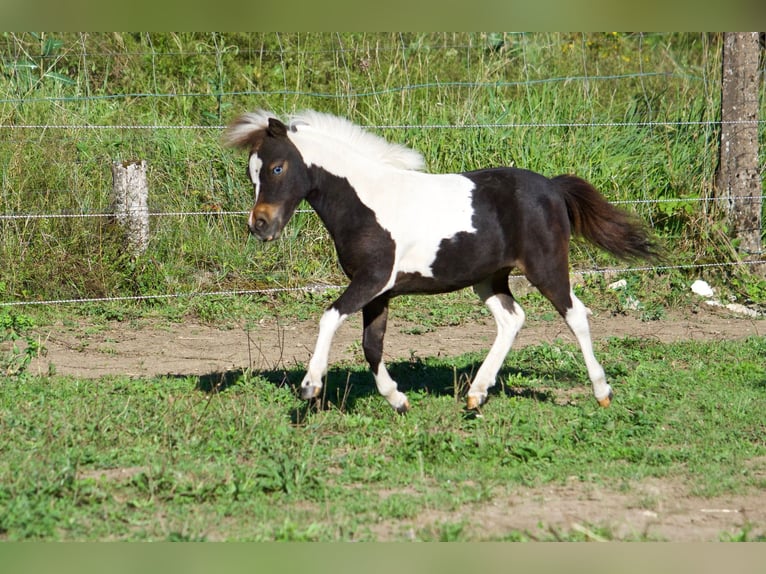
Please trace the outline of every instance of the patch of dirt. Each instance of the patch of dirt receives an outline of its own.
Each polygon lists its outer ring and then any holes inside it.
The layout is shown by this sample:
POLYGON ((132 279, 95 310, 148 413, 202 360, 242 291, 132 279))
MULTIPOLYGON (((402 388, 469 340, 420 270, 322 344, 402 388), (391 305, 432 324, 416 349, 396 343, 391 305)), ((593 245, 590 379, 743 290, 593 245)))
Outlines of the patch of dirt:
POLYGON ((148 467, 140 466, 135 466, 131 467, 121 467, 106 469, 84 470, 77 472, 77 480, 84 480, 91 479, 96 481, 119 482, 128 481, 141 474, 149 471, 148 467))
POLYGON ((690 495, 688 486, 675 481, 654 479, 631 485, 625 492, 606 490, 573 479, 568 484, 522 489, 510 495, 495 497, 484 503, 466 506, 451 513, 436 511, 425 512, 410 521, 383 521, 373 527, 373 534, 380 540, 395 540, 409 537, 414 538, 418 532, 430 530, 436 538, 445 524, 459 524, 463 526, 463 535, 471 539, 500 539, 515 534, 533 540, 570 540, 574 537, 584 540, 644 540, 686 542, 714 541, 746 535, 750 539, 766 535, 766 494, 758 492, 750 494, 702 498, 690 495))
MULTIPOLYGON (((380 540, 399 539, 422 528, 438 529, 440 524, 462 523, 470 538, 500 538, 512 532, 520 532, 533 539, 553 539, 579 532, 586 539, 599 539, 605 527, 614 539, 655 539, 675 541, 714 541, 726 533, 736 536, 746 531, 750 537, 766 536, 766 493, 760 492, 706 499, 693 496, 691 486, 671 480, 656 480, 634 485, 623 491, 616 489, 602 490, 575 480, 566 485, 521 489, 509 496, 503 496, 450 513, 427 511, 412 521, 384 522, 376 526, 375 534, 380 540)), ((243 325, 232 325, 226 330, 193 322, 178 323, 146 321, 138 326, 116 322, 104 325, 60 323, 40 329, 38 336, 48 353, 32 361, 30 372, 44 374, 51 372, 85 378, 95 378, 110 375, 141 377, 161 375, 203 376, 250 368, 255 370, 300 367, 310 358, 318 328, 317 321, 288 323, 265 320, 247 332, 243 325)), ((597 313, 591 317, 592 338, 634 337, 666 342, 685 340, 733 340, 766 334, 766 320, 745 318, 719 308, 704 306, 669 312, 662 320, 643 322, 636 317, 597 313)), ((494 340, 495 326, 492 319, 413 335, 413 325, 397 320, 393 311, 386 339, 385 358, 389 363, 413 357, 450 356, 473 351, 486 351, 494 340)), ((559 340, 575 343, 563 320, 543 321, 530 316, 515 343, 515 347, 559 340)), ((354 315, 340 328, 334 341, 330 361, 361 360, 361 319, 354 315)), ((122 477, 95 473, 94 478, 116 479, 122 477)), ((121 470, 130 477, 138 469, 121 470)), ((754 461, 761 468, 766 468, 764 461, 754 461)))
MULTIPOLYGON (((139 377, 166 375, 200 376, 248 368, 256 370, 305 365, 311 355, 318 330, 318 321, 283 323, 268 318, 247 332, 241 324, 224 329, 189 321, 182 323, 147 321, 138 326, 113 321, 105 325, 82 324, 71 326, 58 323, 40 330, 37 335, 48 352, 33 361, 30 367, 32 373, 47 374, 52 367, 59 374, 88 378, 116 375, 139 377)), ((612 316, 606 313, 596 313, 591 318, 591 330, 594 340, 615 337, 635 337, 666 342, 685 340, 728 340, 766 334, 766 320, 740 317, 720 308, 701 307, 668 313, 662 320, 645 322, 634 316, 612 316)), ((485 352, 492 345, 496 331, 494 322, 490 317, 479 322, 438 328, 428 332, 413 334, 413 325, 397 320, 393 309, 386 338, 384 358, 388 363, 413 357, 450 356, 468 352, 485 352)), ((558 340, 576 342, 561 318, 549 321, 529 317, 514 344, 514 348, 558 340)), ((333 342, 330 362, 348 360, 361 361, 361 320, 357 313, 341 326, 333 342)))

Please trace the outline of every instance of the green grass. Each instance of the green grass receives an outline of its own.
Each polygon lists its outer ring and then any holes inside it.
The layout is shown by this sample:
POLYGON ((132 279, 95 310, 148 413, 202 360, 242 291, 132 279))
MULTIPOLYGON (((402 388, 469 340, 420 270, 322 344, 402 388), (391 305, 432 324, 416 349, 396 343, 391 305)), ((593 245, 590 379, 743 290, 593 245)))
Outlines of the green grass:
MULTIPOLYGON (((589 179, 612 200, 697 199, 711 196, 717 156, 718 129, 713 122, 718 118, 721 38, 719 34, 16 34, 0 35, 0 126, 39 125, 47 128, 0 130, 0 214, 102 213, 109 210, 112 161, 148 160, 151 212, 206 212, 210 215, 152 217, 149 251, 136 259, 126 255, 115 227, 102 218, 0 220, 0 302, 94 297, 154 295, 344 283, 330 239, 313 213, 294 216, 280 241, 265 246, 245 236, 243 218, 218 213, 250 209, 244 157, 219 145, 220 127, 241 111, 262 107, 284 115, 305 107, 340 114, 364 125, 525 124, 517 127, 443 129, 426 127, 379 129, 379 134, 421 150, 433 172, 459 171, 500 164, 526 167, 550 175, 573 171, 589 179), (191 129, 87 129, 89 125, 197 126, 191 129), (620 125, 660 121, 670 125, 620 125)), ((764 488, 763 478, 743 463, 763 456, 764 342, 660 344, 637 340, 610 340, 597 349, 618 392, 612 409, 598 409, 587 389, 579 351, 558 343, 515 351, 482 418, 465 417, 459 397, 481 357, 423 358, 391 365, 415 409, 405 417, 396 416, 374 390, 365 366, 353 363, 331 370, 323 409, 310 410, 294 396, 303 370, 229 373, 226 377, 78 380, 57 376, 33 377, 24 372, 36 342, 26 336, 31 322, 74 321, 84 315, 89 322, 198 319, 223 325, 270 316, 298 319, 318 316, 338 292, 188 298, 23 309, 34 316, 0 312, 0 374, 11 375, 0 382, 0 537, 5 539, 150 540, 371 540, 382 522, 393 526, 389 539, 474 540, 476 530, 461 520, 440 519, 416 529, 413 519, 427 512, 479 506, 506 492, 568 480, 625 489, 649 476, 685 481, 703 496, 764 488)), ((730 262, 735 258, 724 223, 697 201, 630 205, 670 247, 667 264, 730 262)), ((689 303, 689 275, 678 271, 626 274, 627 289, 615 293, 603 275, 587 275, 577 293, 590 307, 622 313, 636 297, 642 320, 662 318, 665 309, 689 303)), ((487 314, 468 291, 427 299, 403 297, 394 303, 393 313, 425 331, 487 314)), ((717 286, 720 296, 763 303, 766 283, 743 266, 694 272, 717 286)), ((579 242, 571 249, 574 268, 612 267, 616 262, 579 242)), ((576 532, 548 533, 556 539, 611 538, 607 525, 594 524, 576 532)), ((551 313, 549 304, 533 293, 521 301, 527 311, 551 313)), ((529 539, 529 532, 511 531, 492 535, 499 540, 529 539)), ((731 539, 754 537, 747 527, 731 539)))
MULTIPOLYGON (((646 478, 669 479, 686 485, 692 495, 709 496, 766 488, 762 473, 747 463, 765 457, 763 409, 766 386, 766 344, 762 337, 735 342, 661 344, 637 339, 613 339, 597 345, 617 394, 610 409, 598 408, 584 383, 586 376, 577 348, 558 343, 523 348, 514 353, 481 417, 468 416, 461 410, 465 381, 481 358, 475 354, 449 359, 415 359, 390 365, 392 373, 409 395, 413 408, 406 416, 397 416, 375 391, 370 376, 362 365, 342 365, 330 371, 322 408, 309 407, 295 397, 302 370, 230 373, 224 376, 135 379, 114 377, 91 380, 23 375, 4 381, 0 400, 0 537, 12 540, 375 540, 381 524, 389 524, 388 539, 482 540, 468 522, 437 519, 425 525, 415 522, 419 515, 476 507, 525 488, 571 481, 626 492, 646 478)), ((607 525, 594 524, 581 531, 556 533, 562 539, 614 538, 607 525)), ((490 539, 529 540, 529 532, 512 531, 487 534, 490 539)))
MULTIPOLYGON (((245 237, 243 217, 216 215, 220 211, 244 211, 250 207, 251 193, 244 174, 244 157, 219 145, 220 127, 242 110, 264 107, 281 114, 308 107, 344 115, 364 125, 559 124, 563 126, 472 129, 382 129, 379 133, 422 151, 432 172, 459 171, 495 165, 517 165, 551 175, 573 171, 589 179, 612 200, 703 198, 711 194, 717 157, 716 125, 622 126, 623 122, 716 121, 719 106, 720 34, 198 34, 4 34, 0 39, 0 123, 71 127, 28 130, 3 130, 0 141, 0 213, 108 212, 112 161, 140 158, 148 160, 151 212, 211 212, 204 216, 152 217, 149 252, 135 260, 124 253, 119 234, 105 219, 0 220, 0 259, 15 264, 1 267, 2 301, 164 294, 338 283, 342 278, 330 239, 313 213, 295 216, 281 241, 267 247, 245 237), (196 126, 200 129, 84 129, 84 125, 131 125, 196 126)), ((630 206, 671 246, 670 265, 732 260, 725 227, 704 214, 701 203, 678 202, 630 206)), ((741 267, 719 272, 740 294, 752 297, 764 289, 741 267)), ((611 258, 579 245, 573 250, 574 267, 614 266, 611 258)))

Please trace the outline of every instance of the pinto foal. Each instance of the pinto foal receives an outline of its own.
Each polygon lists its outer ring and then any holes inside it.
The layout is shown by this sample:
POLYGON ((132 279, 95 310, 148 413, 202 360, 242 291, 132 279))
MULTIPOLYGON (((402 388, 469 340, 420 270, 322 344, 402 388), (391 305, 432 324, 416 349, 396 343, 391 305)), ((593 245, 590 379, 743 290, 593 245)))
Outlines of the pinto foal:
POLYGON ((570 235, 578 235, 620 258, 654 258, 655 246, 643 227, 623 211, 612 206, 586 181, 571 174, 550 178, 527 170, 508 167, 491 168, 457 174, 429 174, 421 171, 425 165, 420 153, 381 138, 344 119, 312 111, 303 112, 285 123, 266 111, 242 114, 225 130, 224 143, 249 150, 248 174, 254 189, 254 205, 248 219, 249 232, 266 242, 277 238, 303 198, 313 207, 332 237, 342 269, 350 280, 348 287, 320 318, 318 340, 299 391, 302 398, 311 400, 321 392, 334 332, 351 313, 363 311, 363 349, 380 393, 398 413, 409 410, 408 400, 388 373, 382 358, 389 301, 400 294, 449 292, 471 286, 491 311, 497 325, 497 336, 467 392, 467 409, 477 409, 484 401, 526 316, 508 287, 510 270, 517 268, 557 309, 575 336, 582 351, 596 401, 608 407, 614 394, 593 352, 587 309, 570 288, 568 259, 570 235))

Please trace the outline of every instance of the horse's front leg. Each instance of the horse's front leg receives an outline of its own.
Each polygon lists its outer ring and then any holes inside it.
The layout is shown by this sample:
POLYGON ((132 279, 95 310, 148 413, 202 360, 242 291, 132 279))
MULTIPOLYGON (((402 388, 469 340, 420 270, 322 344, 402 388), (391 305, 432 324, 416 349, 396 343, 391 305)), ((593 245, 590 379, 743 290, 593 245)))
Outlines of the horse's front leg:
POLYGON ((406 396, 398 390, 397 384, 390 376, 382 359, 383 349, 383 343, 387 322, 389 298, 384 295, 373 300, 363 308, 363 348, 366 359, 374 376, 376 385, 379 392, 397 412, 404 413, 408 411, 410 406, 406 396))
POLYGON ((377 296, 385 288, 385 281, 373 280, 369 278, 360 277, 354 279, 343 294, 324 312, 319 323, 319 332, 313 355, 310 360, 307 371, 300 388, 300 397, 307 400, 319 396, 323 385, 323 378, 328 368, 329 352, 333 338, 337 330, 349 315, 360 310, 377 296))
POLYGON ((301 384, 300 391, 300 398, 308 400, 316 397, 320 394, 323 384, 322 379, 327 370, 330 348, 334 334, 346 318, 348 314, 342 314, 334 305, 325 311, 319 323, 319 333, 313 354, 309 362, 307 372, 301 384))

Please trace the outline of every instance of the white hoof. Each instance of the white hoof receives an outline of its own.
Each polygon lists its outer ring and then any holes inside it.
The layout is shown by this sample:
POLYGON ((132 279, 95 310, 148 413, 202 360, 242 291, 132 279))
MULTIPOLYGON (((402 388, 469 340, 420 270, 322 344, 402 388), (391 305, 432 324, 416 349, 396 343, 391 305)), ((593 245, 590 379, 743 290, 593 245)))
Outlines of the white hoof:
POLYGON ((476 410, 482 405, 486 402, 487 397, 487 393, 481 393, 471 394, 469 393, 466 399, 466 406, 467 410, 476 410))

